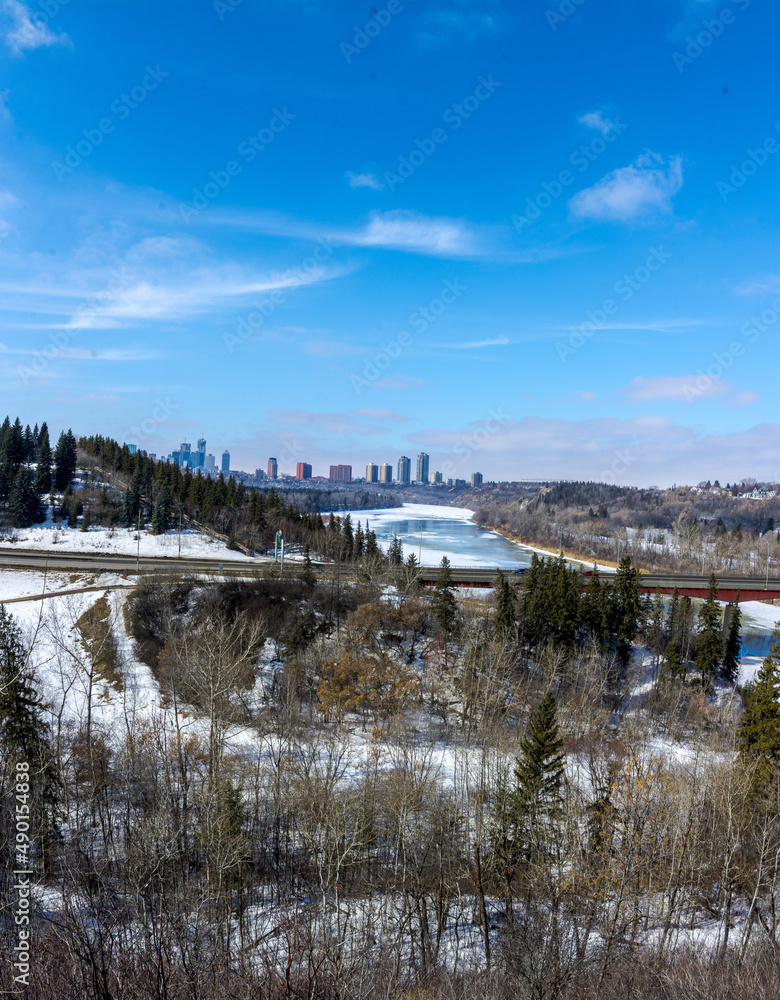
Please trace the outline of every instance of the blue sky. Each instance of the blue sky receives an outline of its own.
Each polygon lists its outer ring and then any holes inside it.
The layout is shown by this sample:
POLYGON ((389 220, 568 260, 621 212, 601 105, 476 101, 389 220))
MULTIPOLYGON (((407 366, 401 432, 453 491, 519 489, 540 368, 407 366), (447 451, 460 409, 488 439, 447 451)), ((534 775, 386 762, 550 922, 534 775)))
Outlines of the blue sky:
POLYGON ((236 468, 254 469, 275 454, 284 472, 307 460, 322 475, 330 463, 391 462, 424 449, 446 476, 481 470, 486 478, 581 477, 641 485, 780 476, 780 431, 776 390, 780 297, 780 88, 775 67, 780 8, 758 0, 593 0, 332 2, 259 0, 131 0, 0 0, 0 386, 5 412, 130 441, 161 454, 204 433, 214 454, 229 447, 236 468))

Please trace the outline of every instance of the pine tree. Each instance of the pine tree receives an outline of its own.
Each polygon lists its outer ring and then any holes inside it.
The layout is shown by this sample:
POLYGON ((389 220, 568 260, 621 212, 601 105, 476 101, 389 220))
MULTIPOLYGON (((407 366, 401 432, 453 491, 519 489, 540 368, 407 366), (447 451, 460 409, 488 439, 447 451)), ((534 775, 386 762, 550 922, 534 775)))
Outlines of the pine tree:
POLYGON ((717 602, 717 581, 712 573, 709 580, 708 596, 699 613, 698 620, 699 629, 696 639, 696 666, 701 671, 702 683, 707 689, 711 688, 718 673, 723 655, 723 642, 721 612, 717 602))
POLYGON ((523 854, 538 851, 551 838, 552 822, 560 815, 564 772, 563 741, 560 734, 556 716, 556 702, 552 693, 548 692, 532 716, 515 765, 515 786, 510 805, 517 837, 521 842, 517 846, 523 854))
POLYGON ((129 486, 126 492, 123 505, 123 514, 126 527, 131 527, 137 523, 137 519, 142 507, 142 502, 141 493, 143 480, 140 464, 136 469, 133 475, 129 486))
POLYGON ((27 528, 34 524, 42 522, 45 518, 45 512, 39 496, 36 490, 33 473, 27 468, 22 466, 18 470, 13 482, 9 498, 9 512, 16 527, 27 528))
POLYGON ((152 531, 157 535, 164 534, 171 525, 173 510, 173 500, 169 485, 167 480, 163 480, 158 491, 152 514, 152 531))
POLYGON ((49 866, 51 849, 58 836, 56 825, 56 779, 49 730, 42 717, 41 704, 36 692, 19 626, 0 603, 0 750, 5 759, 29 764, 31 830, 45 866, 49 866))
POLYGON ((55 471, 55 484, 58 491, 63 492, 72 482, 75 475, 77 463, 77 450, 75 438, 70 429, 66 432, 62 432, 59 439, 54 453, 55 471))
POLYGON ((448 635, 454 631, 457 618, 457 603, 453 591, 452 577, 448 558, 444 555, 441 565, 431 604, 434 616, 441 630, 448 635))
POLYGON ((507 580, 503 573, 499 570, 497 574, 494 589, 496 604, 494 619, 494 624, 497 637, 501 639, 508 639, 514 632, 516 625, 515 595, 512 587, 507 580))
POLYGON ((665 680, 677 682, 683 682, 685 679, 685 667, 682 659, 678 640, 675 638, 671 638, 668 643, 665 650, 664 659, 665 661, 662 676, 665 680))
POLYGON ((733 684, 738 683, 742 645, 741 630, 742 614, 740 608, 740 594, 738 590, 732 609, 725 646, 720 675, 722 679, 733 684))
POLYGON ((37 459, 36 489, 40 496, 44 496, 50 492, 52 485, 52 456, 47 425, 45 421, 41 426, 38 438, 37 459))
POLYGON ((638 570, 632 568, 630 556, 625 556, 620 562, 612 593, 612 632, 618 643, 618 656, 623 665, 628 662, 632 643, 640 627, 643 609, 638 570))
POLYGON ((312 587, 316 581, 316 574, 310 557, 311 547, 308 541, 304 545, 302 577, 307 586, 312 587))
POLYGON ((753 683, 745 689, 745 711, 740 725, 738 737, 741 753, 756 764, 756 787, 761 786, 771 775, 780 760, 780 653, 780 631, 775 631, 773 645, 753 683))

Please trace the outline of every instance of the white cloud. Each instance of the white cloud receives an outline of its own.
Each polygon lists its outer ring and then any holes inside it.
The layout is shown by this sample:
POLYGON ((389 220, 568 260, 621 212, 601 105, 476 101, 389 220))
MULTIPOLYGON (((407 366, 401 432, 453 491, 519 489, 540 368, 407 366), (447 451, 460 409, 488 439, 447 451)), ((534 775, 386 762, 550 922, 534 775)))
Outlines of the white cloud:
POLYGON ((683 185, 682 161, 679 156, 671 158, 667 164, 661 156, 650 151, 641 156, 633 163, 609 173, 592 187, 579 192, 570 200, 569 205, 575 215, 600 221, 618 220, 625 221, 636 218, 654 210, 669 214, 672 210, 671 200, 683 185))
POLYGON ((385 212, 377 212, 372 215, 368 224, 360 231, 343 233, 337 237, 341 242, 359 246, 402 250, 435 256, 450 257, 471 256, 481 253, 480 242, 471 228, 461 221, 444 218, 431 218, 404 209, 385 212))
POLYGON ((6 44, 16 56, 24 52, 59 44, 67 44, 69 40, 67 35, 51 31, 40 17, 32 13, 25 4, 17 0, 4 0, 0 11, 6 44))
POLYGON ((459 38, 469 42, 484 34, 496 34, 499 29, 498 17, 484 10, 468 9, 454 9, 451 2, 447 9, 429 9, 424 12, 421 22, 422 27, 417 36, 418 44, 427 47, 434 47, 451 43, 454 39, 459 38))
POLYGON ((602 132, 602 134, 609 134, 614 128, 614 123, 603 115, 600 111, 592 111, 585 114, 578 119, 579 123, 602 132))
POLYGON ((377 408, 379 409, 355 409, 349 412, 358 416, 362 416, 371 419, 375 419, 394 422, 407 422, 410 418, 389 409, 377 408))
POLYGON ((758 394, 751 391, 739 391, 735 384, 724 379, 703 374, 683 376, 662 376, 647 378, 640 376, 632 380, 622 391, 623 395, 635 402, 649 402, 659 400, 690 403, 713 399, 720 399, 733 405, 749 405, 758 399, 758 394))
POLYGON ((475 341, 459 343, 453 343, 446 346, 452 349, 474 349, 495 346, 505 346, 510 344, 509 338, 505 336, 501 336, 493 339, 486 339, 479 341, 475 341))
POLYGON ((358 174, 348 171, 346 175, 349 179, 350 187, 355 188, 367 187, 377 191, 383 191, 383 184, 373 173, 360 173, 358 174))

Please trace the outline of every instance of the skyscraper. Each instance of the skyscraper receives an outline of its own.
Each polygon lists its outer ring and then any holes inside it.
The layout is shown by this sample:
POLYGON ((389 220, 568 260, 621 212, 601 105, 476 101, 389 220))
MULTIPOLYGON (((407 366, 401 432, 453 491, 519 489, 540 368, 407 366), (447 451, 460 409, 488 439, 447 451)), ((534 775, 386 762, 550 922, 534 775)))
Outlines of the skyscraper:
POLYGON ((435 471, 429 475, 429 483, 432 485, 439 485, 443 483, 443 474, 439 471, 435 471))
POLYGON ((379 483, 392 483, 392 465, 385 463, 381 465, 379 472, 379 483))
POLYGON ((416 482, 424 484, 428 484, 429 478, 429 456, 425 453, 419 453, 417 459, 416 482))
POLYGON ((269 457, 267 465, 267 477, 275 481, 278 477, 278 465, 276 457, 269 457))
POLYGON ((331 465, 329 477, 331 481, 335 481, 352 482, 352 469, 351 465, 331 465))
POLYGON ((296 467, 296 480, 306 480, 312 478, 312 467, 309 463, 299 462, 296 467))
POLYGON ((222 453, 221 466, 221 471, 224 473, 229 473, 230 469, 230 454, 227 449, 222 453))
POLYGON ((471 486, 475 487, 477 486, 481 486, 483 482, 483 475, 479 472, 473 472, 471 475, 471 486))
POLYGON ((191 447, 190 443, 184 442, 180 444, 178 463, 181 467, 184 467, 185 463, 189 466, 191 465, 191 447))
POLYGON ((409 484, 411 476, 411 463, 409 458, 405 456, 401 456, 398 460, 397 467, 397 479, 400 484, 409 484))
POLYGON ((366 481, 372 483, 378 482, 378 475, 379 471, 378 466, 374 463, 369 463, 366 468, 366 481))

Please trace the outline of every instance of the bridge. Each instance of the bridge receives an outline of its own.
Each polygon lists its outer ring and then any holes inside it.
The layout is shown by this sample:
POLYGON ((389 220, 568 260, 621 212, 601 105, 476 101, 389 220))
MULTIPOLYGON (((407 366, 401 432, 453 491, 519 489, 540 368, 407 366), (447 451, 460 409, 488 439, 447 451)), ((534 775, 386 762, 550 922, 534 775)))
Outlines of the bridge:
MULTIPOLYGON (((158 556, 135 556, 100 553, 1 548, 0 553, 0 567, 56 571, 70 570, 85 573, 152 574, 156 576, 212 576, 222 578, 255 578, 266 574, 273 561, 267 557, 252 559, 199 559, 158 556)), ((739 590, 741 601, 780 599, 780 579, 763 576, 736 577, 716 574, 718 600, 732 604, 739 590)), ((671 594, 676 587, 680 594, 694 598, 705 598, 709 585, 709 576, 640 573, 640 588, 643 592, 671 594)), ((450 572, 455 587, 490 588, 494 585, 497 569, 492 567, 451 567, 450 572)), ((353 566, 317 562, 313 564, 317 576, 329 578, 336 571, 346 580, 353 575, 353 566)), ((435 585, 440 567, 422 567, 417 570, 419 582, 425 586, 435 585)), ((523 584, 523 571, 501 570, 507 579, 519 589, 523 584)), ((285 564, 283 576, 299 577, 301 565, 298 561, 285 564)), ((587 585, 592 571, 583 571, 581 577, 583 586, 587 585)), ((603 573, 601 579, 607 586, 613 578, 614 574, 603 573)))
MULTIPOLYGON (((718 600, 732 604, 739 590, 741 601, 780 599, 780 579, 763 576, 737 577, 716 574, 718 600)), ((640 589, 646 593, 655 593, 658 589, 663 594, 672 594, 675 588, 682 595, 694 598, 706 598, 709 587, 709 576, 640 573, 640 589)), ((454 585, 460 587, 488 588, 494 585, 497 569, 452 567, 450 571, 454 585)), ((427 586, 434 585, 438 579, 439 567, 420 569, 419 576, 422 583, 427 586)), ((502 570, 506 578, 517 587, 523 587, 523 573, 515 573, 510 570, 502 570)), ((609 585, 615 574, 601 574, 602 582, 609 585)), ((581 574, 584 587, 593 572, 589 571, 581 574)))

